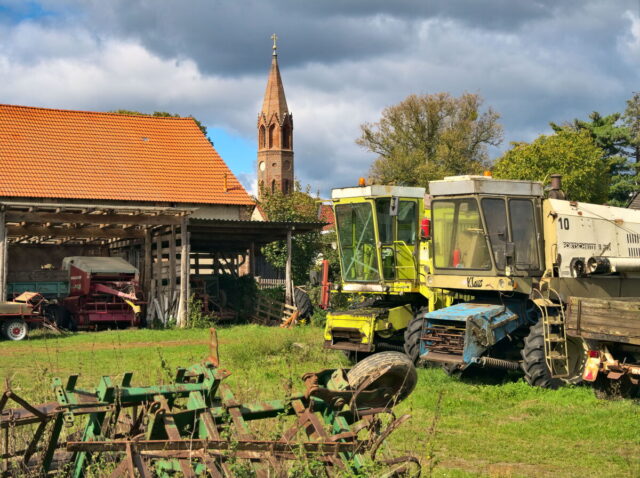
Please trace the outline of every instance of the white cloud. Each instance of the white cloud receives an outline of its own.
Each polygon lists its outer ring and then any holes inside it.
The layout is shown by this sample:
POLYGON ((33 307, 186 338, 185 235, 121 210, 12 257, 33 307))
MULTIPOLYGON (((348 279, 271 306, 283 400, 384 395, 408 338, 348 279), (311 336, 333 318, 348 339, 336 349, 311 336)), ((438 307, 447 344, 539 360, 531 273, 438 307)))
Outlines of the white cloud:
POLYGON ((628 61, 633 62, 636 67, 638 66, 638 62, 640 59, 640 15, 628 10, 624 12, 623 17, 630 22, 628 29, 619 39, 619 46, 622 52, 630 55, 628 61))

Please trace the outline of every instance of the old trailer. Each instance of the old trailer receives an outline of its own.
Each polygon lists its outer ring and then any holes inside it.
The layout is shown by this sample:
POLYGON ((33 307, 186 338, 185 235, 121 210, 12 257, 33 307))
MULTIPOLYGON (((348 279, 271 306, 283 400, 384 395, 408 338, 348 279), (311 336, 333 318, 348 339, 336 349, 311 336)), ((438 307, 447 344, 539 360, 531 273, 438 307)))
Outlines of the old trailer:
POLYGON ((0 331, 3 337, 9 340, 16 341, 21 340, 27 337, 29 329, 39 325, 44 321, 44 308, 47 303, 46 299, 41 294, 34 292, 24 292, 10 302, 0 302, 0 331))
POLYGON ((596 388, 608 394, 615 393, 622 395, 634 393, 634 389, 640 382, 640 297, 616 298, 603 299, 579 297, 570 297, 566 313, 566 336, 579 338, 584 342, 587 349, 587 358, 583 374, 583 380, 594 383, 596 388))

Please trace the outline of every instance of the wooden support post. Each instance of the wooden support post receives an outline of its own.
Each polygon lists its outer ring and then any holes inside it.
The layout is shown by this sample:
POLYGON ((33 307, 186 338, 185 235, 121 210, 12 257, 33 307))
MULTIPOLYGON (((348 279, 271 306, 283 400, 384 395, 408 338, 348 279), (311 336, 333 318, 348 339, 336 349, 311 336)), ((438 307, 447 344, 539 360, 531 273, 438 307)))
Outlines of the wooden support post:
POLYGON ((189 247, 188 222, 188 217, 184 216, 181 225, 181 256, 180 279, 180 293, 177 323, 179 327, 184 327, 187 325, 188 317, 189 283, 190 270, 189 247))
POLYGON ((5 212, 3 207, 0 213, 0 301, 7 301, 7 254, 8 250, 7 243, 7 231, 5 221, 5 212))
POLYGON ((285 271, 285 300, 287 305, 293 305, 293 294, 292 271, 292 232, 290 228, 287 232, 287 257, 285 271))
MULTIPOLYGON (((143 279, 142 283, 144 293, 147 298, 151 297, 150 292, 151 288, 152 262, 152 257, 151 253, 152 247, 152 239, 151 228, 146 228, 144 242, 143 246, 144 250, 143 279)), ((147 307, 148 309, 152 306, 148 303, 147 307)))
POLYGON ((255 259, 255 242, 252 241, 250 244, 249 253, 249 274, 251 277, 255 277, 256 268, 255 259))
POLYGON ((171 226, 170 234, 169 249, 169 304, 173 304, 176 296, 176 253, 177 255, 176 246, 176 226, 171 226))

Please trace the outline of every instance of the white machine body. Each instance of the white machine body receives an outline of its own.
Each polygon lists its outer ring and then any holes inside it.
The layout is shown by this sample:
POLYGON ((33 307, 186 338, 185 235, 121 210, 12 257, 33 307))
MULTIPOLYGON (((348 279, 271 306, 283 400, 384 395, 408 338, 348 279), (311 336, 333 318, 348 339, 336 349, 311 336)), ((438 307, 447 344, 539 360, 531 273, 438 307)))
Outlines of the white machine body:
POLYGON ((543 208, 544 214, 543 221, 547 259, 559 264, 558 271, 559 277, 577 277, 604 274, 616 274, 631 277, 640 277, 640 210, 553 199, 545 199, 543 208))

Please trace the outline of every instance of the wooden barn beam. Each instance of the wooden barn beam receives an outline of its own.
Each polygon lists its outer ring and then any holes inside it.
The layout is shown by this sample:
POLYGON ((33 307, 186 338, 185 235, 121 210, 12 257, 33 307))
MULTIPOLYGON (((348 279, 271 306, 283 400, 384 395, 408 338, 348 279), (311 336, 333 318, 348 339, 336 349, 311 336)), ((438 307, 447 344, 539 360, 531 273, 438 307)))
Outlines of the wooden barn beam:
POLYGON ((118 228, 101 229, 97 227, 73 228, 58 228, 42 226, 16 226, 11 225, 7 226, 7 235, 14 236, 21 236, 25 235, 34 236, 46 236, 50 238, 70 237, 86 239, 111 238, 125 238, 129 239, 144 238, 144 231, 118 228))
POLYGON ((155 215, 151 216, 143 215, 113 214, 88 214, 70 213, 32 212, 8 211, 6 214, 6 222, 19 223, 25 222, 38 224, 55 223, 92 224, 121 224, 144 225, 179 225, 181 221, 181 217, 172 215, 155 215))

